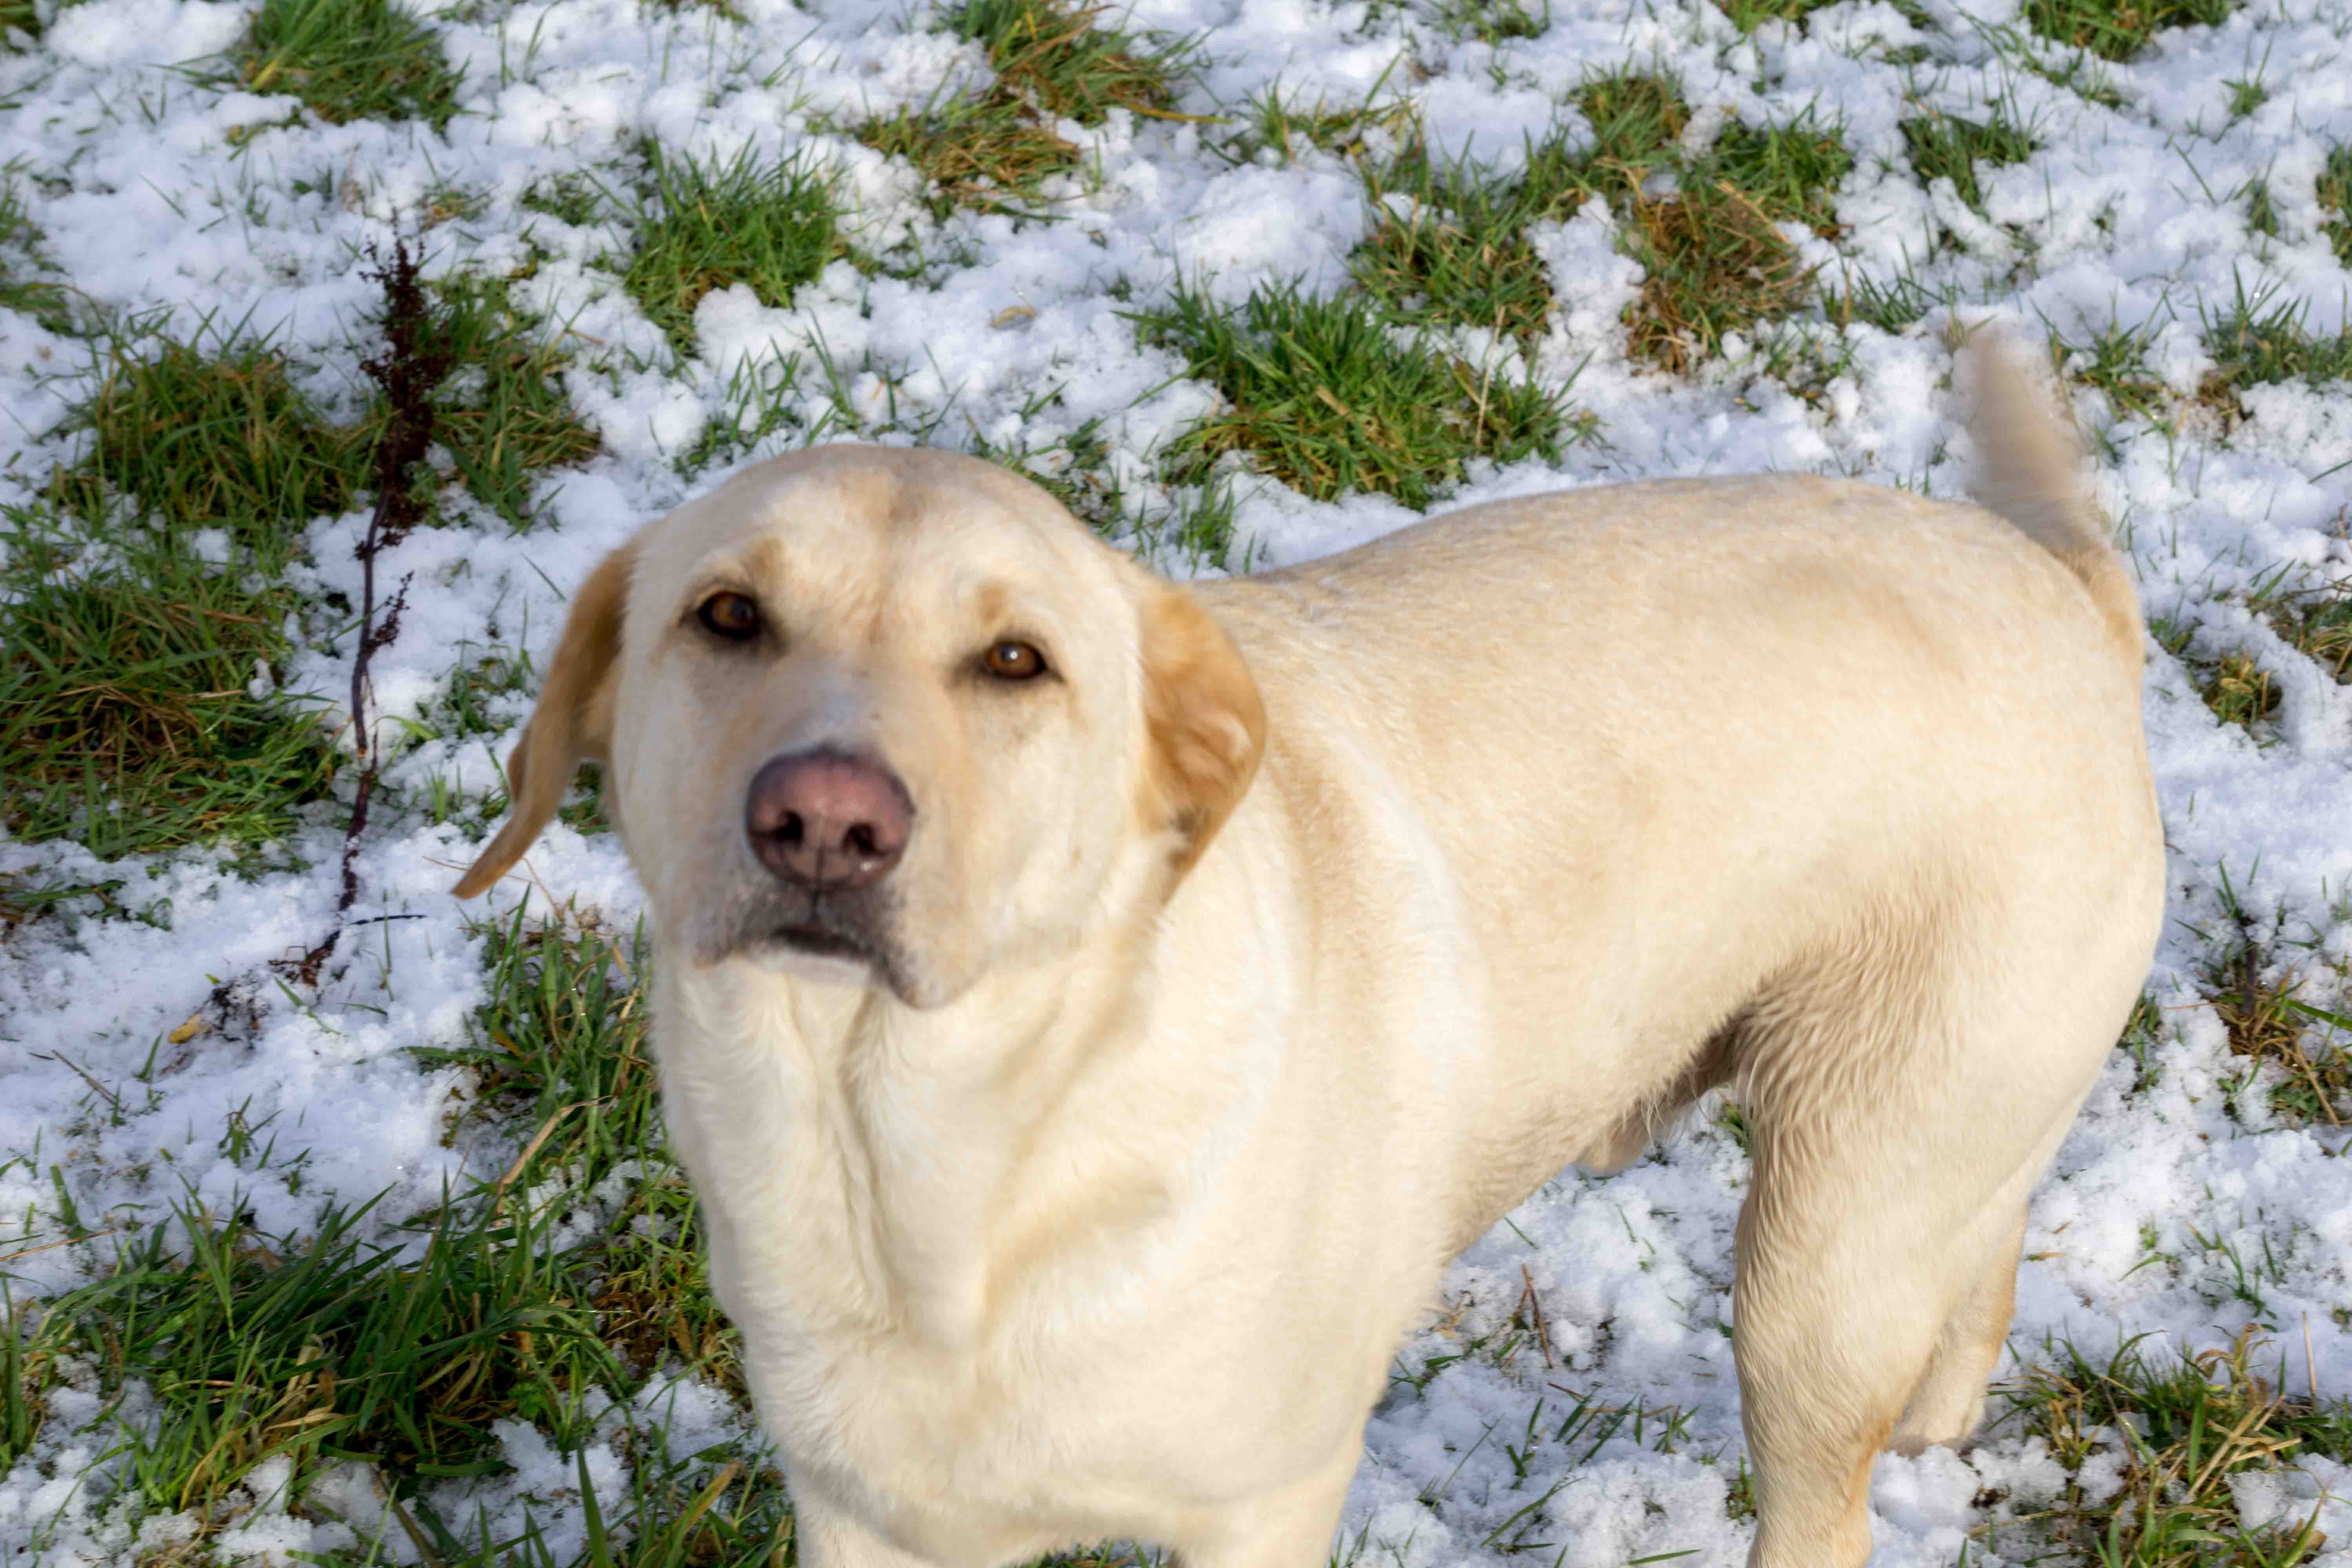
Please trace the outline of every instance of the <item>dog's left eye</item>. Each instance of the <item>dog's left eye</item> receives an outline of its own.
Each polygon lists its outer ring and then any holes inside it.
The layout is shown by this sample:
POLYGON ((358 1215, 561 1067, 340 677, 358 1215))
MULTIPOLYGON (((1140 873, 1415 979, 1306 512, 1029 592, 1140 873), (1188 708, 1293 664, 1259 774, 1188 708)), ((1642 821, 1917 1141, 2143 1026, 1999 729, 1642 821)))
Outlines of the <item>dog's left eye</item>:
POLYGON ((747 595, 732 592, 719 592, 704 600, 696 612, 700 624, 714 634, 730 640, 742 641, 756 636, 762 624, 758 605, 747 595))
POLYGON ((1045 672, 1045 666, 1042 654, 1031 644, 1013 639, 1004 639, 992 646, 982 657, 983 667, 990 675, 1003 680, 1022 681, 1032 679, 1045 672))

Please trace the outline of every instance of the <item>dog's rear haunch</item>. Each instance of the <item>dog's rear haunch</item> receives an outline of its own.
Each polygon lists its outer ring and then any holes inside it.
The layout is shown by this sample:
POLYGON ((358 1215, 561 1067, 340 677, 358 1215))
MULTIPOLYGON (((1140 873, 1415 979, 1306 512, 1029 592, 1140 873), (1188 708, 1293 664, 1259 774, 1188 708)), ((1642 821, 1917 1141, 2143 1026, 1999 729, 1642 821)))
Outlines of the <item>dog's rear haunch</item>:
POLYGON ((655 1038, 670 1133, 707 1212, 713 1279, 788 1477, 809 1565, 999 1564, 1108 1537, 1172 1547, 1192 1568, 1322 1564, 1389 1364, 1454 1253, 1563 1164, 1622 1165, 1698 1093, 1730 1084, 1754 1132, 1754 1182, 1738 1226, 1735 1347, 1759 1516, 1755 1565, 1851 1568, 1866 1559, 1872 1456, 1967 1438, 2008 1325, 2026 1202, 2141 987, 2163 903, 2163 852, 2140 727, 2141 626, 2126 579, 2078 489, 2071 433, 1999 353, 1978 356, 1980 509, 1819 478, 1706 479, 1601 488, 1467 509, 1289 571, 1178 589, 1097 542, 1041 489, 982 462, 945 453, 831 445, 762 463, 640 532, 583 584, 512 764, 513 815, 458 889, 483 891, 543 828, 581 758, 601 760, 656 933, 655 1038))

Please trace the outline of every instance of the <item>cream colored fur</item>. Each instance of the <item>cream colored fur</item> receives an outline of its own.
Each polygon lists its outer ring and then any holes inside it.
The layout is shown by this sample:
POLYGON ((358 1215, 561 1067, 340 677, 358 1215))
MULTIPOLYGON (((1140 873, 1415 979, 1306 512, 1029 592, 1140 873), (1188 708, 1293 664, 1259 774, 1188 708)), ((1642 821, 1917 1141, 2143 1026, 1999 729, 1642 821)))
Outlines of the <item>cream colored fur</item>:
POLYGON ((784 1460, 810 1568, 1000 1564, 1107 1536, 1169 1545, 1192 1568, 1322 1564, 1385 1371, 1454 1253, 1564 1164, 1621 1165, 1696 1093, 1731 1083, 1756 1132, 1753 1192, 1739 1225, 1736 1348, 1759 1506, 1758 1568, 1853 1568, 1865 1561, 1871 1456, 1967 1437, 2006 1328, 2026 1198, 2138 994, 2163 904, 2163 851, 2140 731, 2140 628, 2129 587, 2076 488, 2072 437, 2011 366, 1982 365, 1986 510, 1819 478, 1705 479, 1589 489, 1465 510, 1297 569, 1177 590, 1101 545, 1034 486, 961 456, 835 445, 763 463, 646 530, 591 580, 518 755, 517 816, 460 887, 479 892, 523 852, 580 756, 609 757, 611 799, 650 900, 657 1049, 668 1129, 708 1215, 714 1287, 742 1332, 748 1379, 784 1460), (780 895, 744 839, 746 781, 770 757, 819 744, 878 758, 915 805, 906 857, 847 921, 866 956, 808 953, 764 934, 780 895), (773 634, 753 646, 715 640, 694 612, 718 588, 754 597, 773 634), (1008 635, 1034 643, 1052 677, 994 683, 975 660, 1008 635))

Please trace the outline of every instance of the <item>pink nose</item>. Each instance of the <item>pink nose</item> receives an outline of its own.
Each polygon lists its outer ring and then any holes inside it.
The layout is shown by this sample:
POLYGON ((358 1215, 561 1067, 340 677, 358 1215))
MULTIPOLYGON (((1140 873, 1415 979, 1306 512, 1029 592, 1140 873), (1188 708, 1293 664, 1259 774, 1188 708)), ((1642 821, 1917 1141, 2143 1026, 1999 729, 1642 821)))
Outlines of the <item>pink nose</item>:
POLYGON ((763 865, 779 878, 819 892, 865 888, 884 877, 900 858, 908 837, 914 810, 903 785, 893 774, 871 760, 824 749, 772 758, 754 776, 748 793, 745 826, 752 847, 763 865))

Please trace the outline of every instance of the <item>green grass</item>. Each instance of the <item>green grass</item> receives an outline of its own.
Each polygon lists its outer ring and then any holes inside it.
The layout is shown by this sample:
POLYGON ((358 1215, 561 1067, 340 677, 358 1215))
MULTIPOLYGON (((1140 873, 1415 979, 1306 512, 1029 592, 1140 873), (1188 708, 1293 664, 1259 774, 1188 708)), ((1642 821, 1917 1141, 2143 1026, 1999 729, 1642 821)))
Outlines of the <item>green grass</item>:
POLYGON ((449 68, 431 28, 388 0, 263 0, 240 54, 238 73, 243 85, 254 92, 292 93, 323 119, 335 123, 371 119, 421 119, 441 130, 455 112, 459 74, 449 68))
MULTIPOLYGON (((45 506, 13 518, 12 600, 0 611, 8 651, 0 659, 0 738, 9 760, 0 821, 26 839, 73 835, 109 857, 221 840, 247 847, 283 838, 330 786, 335 759, 311 704, 270 689, 291 652, 287 625, 302 607, 282 584, 311 521, 358 506, 381 411, 349 427, 327 422, 269 343, 229 332, 211 343, 114 336, 102 348, 98 384, 66 424, 89 437, 84 457, 49 476, 45 506), (218 528, 231 541, 227 562, 199 562, 190 546, 194 531, 218 528)), ((503 285, 459 281, 440 287, 461 368, 440 395, 439 436, 454 459, 454 479, 520 529, 530 521, 537 473, 589 458, 598 447, 562 395, 553 340, 508 308, 503 285)))
POLYGON ((999 78, 999 87, 1048 115, 1073 119, 1087 126, 1098 125, 1115 106, 1148 114, 1168 110, 1181 66, 1182 51, 1131 34, 1095 26, 1108 5, 1064 5, 1046 0, 970 0, 944 14, 948 29, 961 38, 981 43, 999 78))
POLYGON ((2352 684, 2352 579, 2341 578, 2297 581, 2283 572, 2259 584, 2247 600, 2248 607, 2262 616, 2291 646, 2309 658, 2338 683, 2352 684))
POLYGON ((153 345, 119 335, 101 349, 100 383, 65 426, 90 432, 92 447, 84 460, 52 476, 50 499, 95 522, 106 518, 114 497, 128 498, 168 530, 224 527, 267 567, 289 559, 300 529, 316 517, 347 510, 364 474, 368 441, 362 430, 331 425, 293 383, 286 361, 266 342, 231 332, 209 347, 168 339, 153 345))
POLYGON ((761 159, 748 148, 725 161, 669 157, 656 148, 650 153, 649 200, 640 216, 637 243, 624 277, 624 286, 662 330, 681 359, 694 353, 693 308, 707 293, 742 283, 768 307, 788 306, 797 288, 814 278, 843 248, 830 182, 799 158, 761 159))
POLYGON ((110 1394, 137 1377, 149 1386, 163 1413, 152 1432, 131 1436, 122 1485, 154 1510, 210 1511, 259 1461, 280 1453, 294 1459, 298 1480, 320 1465, 351 1458, 377 1461, 404 1486, 418 1478, 492 1473, 501 1468, 488 1424, 507 1416, 533 1422, 567 1447, 586 1438, 592 1392, 621 1393, 625 1379, 610 1351, 594 1337, 593 1311, 566 1289, 542 1224, 519 1212, 446 1210, 415 1238, 424 1245, 412 1262, 396 1243, 365 1240, 364 1209, 327 1208, 304 1237, 269 1237, 191 1205, 139 1237, 103 1282, 54 1299, 44 1313, 41 1336, 60 1350, 94 1359, 110 1394))
POLYGON ((1550 27, 1553 13, 1550 0, 1439 0, 1431 17, 1442 32, 1457 42, 1478 41, 1496 47, 1513 41, 1539 37, 1550 27))
POLYGON ((1629 352, 1667 372, 1685 374, 1719 350, 1726 335, 1798 310, 1813 298, 1813 278, 1775 226, 1773 216, 1737 187, 1700 180, 1668 199, 1631 198, 1631 252, 1649 272, 1641 300, 1629 319, 1629 352))
POLYGON ((2308 302, 2259 290, 2250 296, 2241 283, 2229 308, 2200 310, 2203 342, 2217 366, 2202 391, 2210 401, 2222 402, 2227 395, 2246 386, 2301 380, 2314 384, 2352 379, 2352 326, 2329 336, 2315 335, 2307 329, 2308 302))
POLYGON ((1320 100, 1310 107, 1294 99, 1285 99, 1278 87, 1265 89, 1238 118, 1240 131, 1224 151, 1235 162, 1250 162, 1265 153, 1281 164, 1295 163, 1312 148, 1352 158, 1364 153, 1374 137, 1401 142, 1413 135, 1417 123, 1415 107, 1406 99, 1380 100, 1378 86, 1365 103, 1333 105, 1320 100))
MULTIPOLYGON (((269 343, 228 331, 209 342, 116 337, 101 350, 100 384, 66 424, 92 436, 89 456, 51 477, 48 497, 58 505, 97 523, 121 497, 174 532, 195 527, 223 527, 268 571, 285 564, 309 522, 356 506, 382 414, 375 408, 356 426, 331 425, 295 384, 288 363, 269 343)), ((462 279, 436 285, 457 365, 438 400, 437 437, 456 458, 456 479, 517 528, 530 521, 533 477, 541 468, 585 462, 599 444, 572 411, 561 385, 561 337, 512 310, 504 283, 462 279)))
MULTIPOLYGON (((733 1339, 708 1289, 704 1245, 685 1181, 664 1156, 637 974, 647 955, 641 937, 620 942, 578 921, 545 928, 516 914, 487 929, 487 995, 466 1047, 417 1052, 427 1066, 465 1068, 478 1090, 467 1114, 517 1128, 521 1150, 499 1178, 451 1200, 427 1220, 376 1235, 366 1208, 329 1207, 303 1237, 262 1236, 238 1218, 183 1204, 167 1221, 129 1237, 107 1279, 49 1301, 28 1335, 13 1310, 0 1367, 0 1467, 29 1443, 61 1356, 80 1357, 110 1399, 139 1381, 153 1394, 160 1418, 125 1430, 121 1493, 149 1511, 194 1511, 209 1529, 223 1521, 228 1493, 265 1458, 291 1460, 294 1512, 306 1512, 301 1489, 324 1467, 356 1458, 373 1463, 415 1532, 443 1563, 685 1563, 766 1561, 791 1529, 780 1486, 746 1453, 712 1449, 677 1462, 642 1436, 632 1445, 632 1494, 618 1518, 593 1518, 585 1557, 556 1557, 538 1536, 493 1537, 483 1521, 436 1517, 419 1492, 438 1479, 502 1471, 494 1423, 521 1420, 563 1450, 591 1442, 607 1399, 626 1400, 657 1372, 712 1377, 743 1398, 733 1339), (625 1191, 617 1209, 584 1240, 558 1240, 564 1197, 617 1179, 625 1191)), ((262 1130, 236 1127, 240 1162, 253 1162, 262 1130)))
POLYGON ((2248 1077, 2266 1067, 2273 1076, 2269 1099, 2273 1114, 2291 1123, 2343 1126, 2346 1110, 2352 1109, 2352 1020, 2301 999, 2305 978, 2290 969, 2275 981, 2264 980, 2269 956, 2242 929, 2200 973, 2200 988, 2224 1027, 2230 1053, 2246 1065, 2248 1077))
POLYGON ((1810 116, 1760 132, 1728 125, 1705 157, 1685 159, 1675 145, 1688 120, 1678 96, 1663 79, 1636 75, 1605 78, 1587 84, 1576 98, 1600 139, 1588 167, 1623 226, 1623 247, 1648 272, 1640 300, 1628 314, 1629 353, 1660 368, 1681 374, 1720 350, 1725 336, 1797 311, 1813 300, 1815 280, 1775 226, 1786 220, 1803 223, 1826 237, 1835 232, 1828 189, 1852 164, 1836 133, 1810 116), (1660 195, 1648 188, 1653 174, 1672 173, 1679 189, 1660 195))
POLYGON ((327 792, 335 757, 310 704, 269 689, 270 676, 259 676, 264 695, 250 693, 258 670, 280 670, 289 648, 284 629, 292 596, 259 574, 202 563, 170 536, 131 532, 102 552, 78 544, 65 531, 26 513, 13 520, 12 597, 0 613, 0 754, 9 759, 0 797, 0 825, 27 841, 72 836, 104 858, 220 840, 249 847, 284 837, 305 805, 327 792))
POLYGON ((2336 145, 2328 153, 2315 184, 2316 198, 2323 211, 2333 216, 2323 219, 2320 226, 2329 241, 2338 263, 2352 268, 2352 145, 2336 145))
POLYGON ((1986 120, 1975 121, 1937 112, 1902 121, 1899 128, 1914 171, 1922 183, 1950 177, 1964 203, 1982 216, 1982 195, 1976 174, 1979 163, 2010 166, 2026 161, 2037 147, 2028 132, 2016 126, 1997 110, 1986 120))
POLYGON ((72 310, 73 290, 47 273, 51 270, 38 254, 39 236, 31 220, 15 178, 0 174, 0 308, 29 315, 50 331, 65 336, 78 330, 72 310))
POLYGON ((1515 184, 1495 180, 1473 166, 1437 166, 1423 157, 1404 159, 1393 174, 1367 168, 1367 193, 1381 217, 1350 260, 1354 279, 1397 320, 1416 324, 1479 326, 1529 342, 1544 332, 1554 301, 1548 278, 1524 235, 1527 226, 1557 204, 1557 195, 1540 177, 1515 184), (1400 195, 1412 200, 1410 215, 1401 215, 1385 200, 1400 195))
POLYGON ((1751 33, 1765 21, 1778 21, 1794 25, 1832 0, 1721 0, 1721 7, 1728 18, 1744 33, 1751 33))
MULTIPOLYGON (((2074 1557, 2109 1568, 2284 1568, 2309 1561, 2322 1543, 2303 1518, 2255 1531, 2242 1526, 2229 1480, 2244 1470, 2282 1468, 2305 1457, 2352 1458, 2352 1407, 2284 1393, 2290 1373, 2284 1357, 2268 1350, 2249 1331, 2231 1344, 2182 1359, 2135 1339, 2102 1363, 2066 1344, 2050 1347, 2051 1364, 2032 1368, 2018 1385, 1998 1391, 2031 1434, 2045 1439, 2058 1461, 2073 1473, 2105 1442, 2120 1437, 2127 1453, 2123 1486, 2100 1502, 2073 1486, 2056 1506, 2000 1529, 2036 1532, 2074 1557)), ((2014 1561, 2020 1543, 1996 1538, 1986 1544, 2014 1561)))
POLYGON ((2087 50, 2109 61, 2126 61, 2138 55, 2160 29, 2194 25, 2219 26, 2234 10, 2234 0, 2026 0, 2022 15, 2030 28, 2045 38, 2087 50))
POLYGON ((1554 302, 1549 280, 1525 237, 1531 224, 1570 216, 1590 196, 1603 196, 1621 223, 1622 243, 1648 273, 1640 301, 1628 311, 1629 349, 1637 358, 1679 373, 1719 350, 1727 335, 1796 311, 1811 300, 1814 281, 1776 225, 1799 221, 1826 237, 1837 233, 1831 193, 1853 165, 1838 132, 1808 114, 1759 130, 1731 124, 1703 156, 1688 157, 1677 144, 1689 115, 1671 82, 1644 73, 1621 73, 1586 82, 1574 98, 1595 133, 1590 148, 1556 134, 1530 147, 1523 172, 1504 180, 1470 165, 1436 163, 1417 143, 1395 160, 1364 160, 1367 193, 1379 216, 1351 260, 1355 279, 1398 320, 1413 323, 1475 325, 1528 342, 1542 332, 1554 302), (1675 191, 1651 188, 1660 175, 1674 176, 1675 191))
POLYGON ((2150 619, 2150 631, 2160 647, 2179 659, 2206 706, 2221 721, 2239 727, 2259 741, 2266 732, 2259 726, 2274 712, 2282 698, 2269 671, 2244 647, 2228 647, 2218 652, 2200 647, 2192 628, 2162 616, 2150 619))
POLYGON ((503 281, 460 279, 438 286, 435 292, 446 310, 446 344, 458 367, 436 397, 436 435, 454 458, 456 478, 474 497, 520 530, 536 521, 531 495, 541 469, 584 464, 601 449, 597 437, 577 417, 561 383, 562 335, 513 309, 503 281))
POLYGON ((941 93, 924 104, 858 128, 858 139, 887 155, 905 158, 919 171, 930 188, 933 215, 941 217, 956 207, 1033 216, 1045 180, 1078 167, 1079 148, 1037 121, 1013 95, 992 89, 979 94, 941 93))
POLYGON ((1822 123, 1810 108, 1790 121, 1770 123, 1759 131, 1736 122, 1725 126, 1712 151, 1709 170, 1777 220, 1800 222, 1822 237, 1832 237, 1840 231, 1831 201, 1834 190, 1854 164, 1837 127, 1822 123))
POLYGON ((1229 406, 1182 433, 1168 453, 1176 482, 1199 482, 1226 452, 1246 452, 1259 468, 1316 500, 1330 500, 1352 491, 1377 489, 1421 510, 1462 479, 1474 458, 1506 463, 1530 457, 1556 457, 1562 445, 1589 434, 1590 425, 1529 376, 1495 374, 1459 361, 1425 342, 1397 345, 1374 301, 1361 297, 1316 298, 1286 286, 1255 289, 1239 310, 1222 310, 1199 292, 1181 289, 1169 305, 1137 316, 1146 340, 1176 350, 1192 375, 1216 385, 1229 406))
POLYGON ((982 46, 997 80, 978 92, 940 94, 928 103, 864 125, 856 133, 876 150, 911 161, 930 184, 939 216, 956 205, 1024 216, 1042 197, 1046 180, 1078 169, 1081 150, 1053 129, 1058 118, 1095 126, 1115 107, 1146 116, 1168 116, 1176 84, 1189 67, 1186 49, 1095 24, 1107 6, 1062 5, 1054 0, 968 0, 941 17, 945 29, 982 46))
POLYGON ((2163 322, 2153 314, 2136 326, 2127 326, 2117 321, 2091 331, 2080 342, 2064 338, 2053 328, 2047 333, 2053 361, 2065 366, 2068 378, 2105 394, 2116 417, 2137 416, 2158 427, 2168 428, 2177 404, 2174 393, 2148 363, 2147 354, 2163 322))
POLYGON ((660 1143, 651 1066, 644 1053, 646 1018, 634 980, 647 957, 640 939, 618 940, 592 927, 540 925, 518 910, 485 932, 488 1000, 478 1012, 471 1042, 461 1047, 419 1049, 417 1058, 428 1066, 464 1066, 475 1079, 480 1111, 518 1126, 540 1129, 525 1159, 507 1173, 506 1181, 528 1184, 550 1173, 569 1169, 588 1183, 660 1143))
POLYGON ((488 994, 469 1046, 417 1052, 426 1064, 464 1066, 475 1079, 480 1113, 531 1131, 522 1153, 500 1179, 512 1191, 560 1175, 576 1186, 590 1186, 623 1167, 647 1161, 656 1168, 635 1181, 623 1213, 570 1261, 581 1293, 598 1311, 595 1332, 639 1373, 665 1355, 700 1374, 737 1383, 734 1342, 708 1288, 699 1227, 684 1179, 665 1159, 653 1069, 646 1048, 647 1018, 637 980, 650 956, 641 934, 622 940, 588 926, 537 927, 519 910, 488 932, 488 994))

